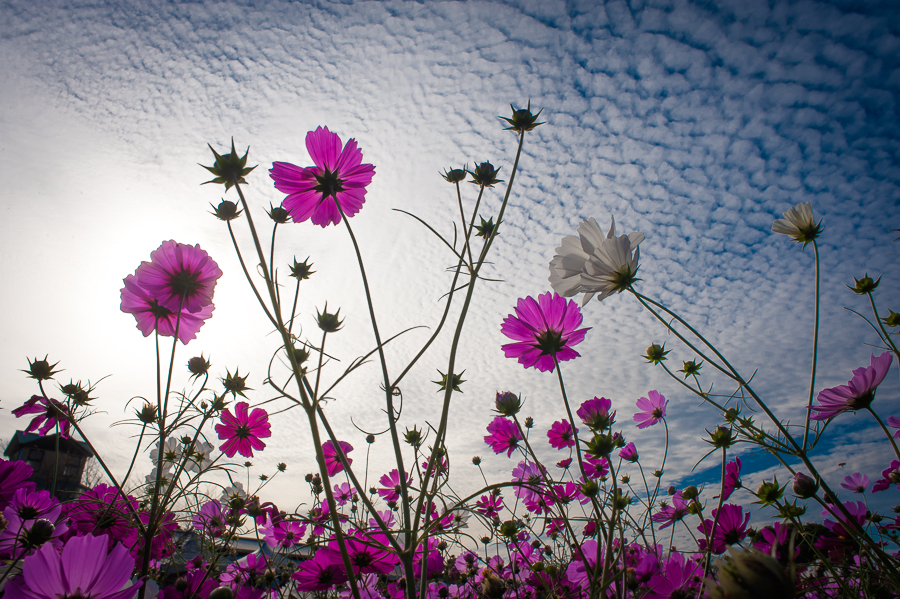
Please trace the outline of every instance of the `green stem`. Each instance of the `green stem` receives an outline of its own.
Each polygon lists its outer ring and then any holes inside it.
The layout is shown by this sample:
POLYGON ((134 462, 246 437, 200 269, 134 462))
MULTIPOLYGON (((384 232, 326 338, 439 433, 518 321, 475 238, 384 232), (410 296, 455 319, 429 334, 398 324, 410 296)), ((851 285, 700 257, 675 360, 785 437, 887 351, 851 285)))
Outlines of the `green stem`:
POLYGON ((803 442, 802 447, 807 450, 807 444, 810 425, 810 420, 811 412, 809 409, 812 405, 814 394, 817 359, 817 348, 819 328, 820 298, 820 266, 818 249, 815 240, 812 241, 815 255, 815 302, 814 325, 814 337, 812 362, 807 410, 805 421, 803 442))

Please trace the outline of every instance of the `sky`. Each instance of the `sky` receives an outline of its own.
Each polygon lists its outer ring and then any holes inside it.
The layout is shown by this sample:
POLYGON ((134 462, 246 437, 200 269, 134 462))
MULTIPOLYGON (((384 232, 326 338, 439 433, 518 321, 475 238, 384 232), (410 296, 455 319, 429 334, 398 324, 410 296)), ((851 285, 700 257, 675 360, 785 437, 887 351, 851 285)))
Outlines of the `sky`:
MULTIPOLYGON (((0 145, 1 149, 0 301, 5 317, 0 331, 0 437, 26 425, 9 413, 37 390, 21 371, 35 357, 61 362, 60 382, 97 380, 95 413, 83 426, 118 474, 126 470, 138 429, 122 423, 144 397, 154 397, 154 346, 119 309, 121 282, 166 239, 202 246, 225 272, 215 289, 215 313, 194 341, 176 351, 175 389, 188 388, 187 359, 203 353, 217 379, 237 369, 248 376, 252 404, 275 396, 262 382, 278 343, 249 289, 224 226, 209 213, 226 195, 197 164, 213 164, 207 143, 223 152, 232 139, 257 167, 245 188, 257 224, 282 199, 266 173, 274 160, 310 165, 304 135, 320 125, 356 142, 376 171, 362 210, 354 219, 383 336, 420 324, 387 351, 391 372, 398 372, 438 323, 454 257, 423 225, 397 210, 410 211, 450 238, 458 211, 455 192, 439 172, 490 160, 508 180, 517 141, 498 118, 530 101, 546 123, 528 136, 487 276, 503 282, 481 284, 464 331, 459 362, 466 381, 451 407, 449 441, 454 489, 475 490, 481 478, 469 459, 478 454, 491 481, 506 478, 516 462, 493 454, 483 441, 496 391, 522 393, 546 462, 562 459, 545 443, 545 429, 565 415, 556 378, 504 358, 500 325, 521 297, 545 293, 553 251, 585 218, 643 234, 638 290, 675 310, 722 350, 782 419, 802 420, 809 385, 815 272, 813 251, 771 231, 772 221, 797 203, 810 201, 825 230, 820 240, 822 308, 816 391, 846 382, 877 350, 878 338, 854 310, 867 314, 868 304, 845 287, 864 274, 882 278, 876 297, 881 311, 898 308, 900 201, 900 9, 892 2, 188 2, 3 0, 0 28, 0 145)), ((702 436, 721 419, 642 355, 650 343, 665 343, 675 369, 694 356, 626 294, 585 305, 582 357, 562 365, 568 394, 576 404, 598 395, 613 399, 621 427, 651 471, 663 454, 664 434, 659 426, 639 431, 631 425, 636 400, 654 388, 668 398, 669 450, 663 484, 705 480, 702 436)), ((303 333, 316 340, 315 310, 340 308, 346 328, 330 337, 326 380, 373 346, 360 279, 346 230, 303 223, 279 227, 276 261, 284 278, 288 262, 309 257, 317 274, 304 282, 298 306, 303 333)), ((272 438, 253 462, 252 477, 289 465, 265 490, 285 510, 308 499, 302 477, 315 468, 310 438, 300 409, 273 417, 272 438)), ((890 460, 889 446, 868 414, 845 414, 833 422, 814 459, 834 484, 855 470, 877 479, 890 460)), ((366 462, 364 433, 385 428, 379 368, 372 362, 338 386, 325 409, 360 464, 366 462)), ((404 382, 401 429, 439 421, 438 370, 445 371, 450 339, 445 333, 404 382)), ((881 416, 900 414, 896 362, 875 398, 881 416)), ((745 454, 744 486, 753 488, 775 472, 768 461, 745 454)), ((370 454, 369 481, 388 471, 388 441, 380 436, 370 454)), ((479 213, 495 217, 506 189, 503 183, 487 193, 479 213)), ((701 379, 723 393, 734 390, 706 368, 701 379)), ((252 249, 246 224, 238 220, 237 239, 246 252, 252 249)), ((471 211, 478 189, 466 183, 463 200, 471 211)), ((897 501, 886 493, 871 500, 887 507, 897 501)), ((149 473, 150 461, 143 453, 136 470, 149 473)))

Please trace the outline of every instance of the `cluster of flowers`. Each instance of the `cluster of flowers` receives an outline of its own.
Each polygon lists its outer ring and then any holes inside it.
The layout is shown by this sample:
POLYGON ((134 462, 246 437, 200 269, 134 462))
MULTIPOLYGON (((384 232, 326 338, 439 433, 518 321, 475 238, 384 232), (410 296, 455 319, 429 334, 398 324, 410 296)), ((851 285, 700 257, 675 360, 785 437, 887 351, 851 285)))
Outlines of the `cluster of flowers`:
MULTIPOLYGON (((605 236, 593 217, 581 223, 575 236, 565 237, 550 265, 552 292, 520 299, 500 329, 511 341, 501 349, 523 366, 558 375, 566 415, 546 428, 547 442, 560 458, 552 469, 543 463, 530 435, 536 420, 519 417, 524 400, 513 392, 498 392, 484 441, 495 453, 518 458, 508 481, 488 485, 470 498, 460 498, 448 487, 449 463, 438 426, 429 458, 422 449, 426 435, 413 426, 402 437, 414 454, 414 472, 404 468, 391 398, 400 392, 383 362, 387 411, 399 465, 365 490, 352 470, 352 444, 333 438, 314 444, 320 472, 306 475, 312 506, 302 513, 289 513, 258 497, 269 476, 251 495, 231 476, 237 465, 223 460, 263 451, 272 432, 267 411, 246 401, 246 377, 227 371, 219 394, 206 387, 210 363, 201 356, 188 361, 188 371, 202 386, 195 394, 160 392, 162 406, 148 403, 136 414, 142 437, 149 428, 157 442, 149 454, 154 471, 129 492, 113 475, 65 504, 29 480, 34 472, 26 463, 0 461, 0 557, 8 565, 0 575, 5 597, 35 599, 130 599, 136 595, 169 599, 269 599, 299 595, 402 599, 674 598, 691 597, 829 597, 894 593, 900 588, 895 565, 900 519, 869 513, 864 501, 840 502, 807 458, 809 422, 828 421, 846 412, 869 410, 885 431, 897 457, 870 488, 873 493, 900 487, 900 452, 887 427, 900 428, 900 417, 881 421, 871 406, 897 352, 888 333, 882 338, 889 348, 842 385, 821 391, 807 409, 802 446, 773 418, 780 435, 772 436, 735 408, 720 406, 700 385, 695 393, 721 410, 726 423, 710 432, 707 443, 722 454, 722 480, 709 491, 691 486, 662 489, 665 455, 649 482, 636 444, 617 429, 613 400, 595 396, 571 410, 559 364, 581 356, 575 349, 589 332, 574 296, 583 293, 582 304, 628 290, 676 335, 693 349, 670 323, 686 324, 678 316, 634 290, 643 233, 616 235, 614 220, 605 236), (726 453, 739 440, 799 458, 811 473, 793 472, 791 504, 784 497, 787 486, 767 480, 754 492, 743 489, 740 458, 726 453), (726 502, 745 490, 763 507, 774 507, 781 521, 754 530, 742 504, 726 502), (229 479, 218 499, 200 488, 215 472, 229 479), (254 538, 260 549, 239 560, 232 557, 240 536, 254 538), (796 500, 812 500, 822 505, 822 523, 801 519, 807 509, 796 500), (688 550, 672 547, 675 529, 681 525, 696 541, 688 550), (482 549, 471 548, 470 518, 480 523, 482 549), (213 428, 221 444, 216 452, 204 429, 213 428), (656 536, 671 528, 668 545, 656 536)), ((123 282, 121 310, 134 316, 141 333, 174 337, 173 349, 194 339, 214 309, 212 298, 221 270, 201 247, 166 241, 123 282)), ((374 171, 352 138, 345 144, 325 127, 309 132, 305 141, 314 167, 275 162, 269 173, 286 200, 268 213, 276 225, 307 220, 322 227, 343 222, 360 212, 374 171)), ((304 364, 316 347, 291 333, 295 314, 283 319, 274 273, 260 250, 260 268, 273 304, 268 308, 249 273, 252 289, 283 339, 283 350, 300 391, 299 400, 268 378, 278 393, 306 408, 314 433, 317 419, 327 422, 318 397, 320 369, 311 385, 304 364)), ((42 391, 13 412, 17 416, 34 415, 26 430, 69 438, 89 412, 91 386, 60 385, 65 401, 48 398, 42 384, 56 373, 46 358, 28 364, 42 391)), ((470 293, 504 212, 506 199, 495 223, 471 217, 456 273, 468 268, 470 293), (477 264, 469 246, 473 229, 486 241, 477 264)), ((799 204, 774 223, 773 230, 807 245, 822 232, 809 204, 799 204)), ((216 156, 213 182, 237 189, 252 232, 257 236, 240 186, 251 171, 232 146, 231 153, 216 156)), ((667 398, 654 389, 636 401, 635 428, 646 429, 662 423, 668 449, 667 398)), ((500 181, 487 161, 472 171, 453 168, 443 176, 456 186, 470 174, 482 192, 500 181)), ((504 119, 520 137, 540 124, 528 107, 504 119)), ((866 494, 871 484, 866 473, 846 476, 841 488, 866 494)), ((447 401, 463 382, 454 372, 452 367, 439 383, 447 401)), ((230 222, 241 214, 237 204, 223 200, 215 209, 215 217, 230 222)), ((326 310, 317 316, 325 335, 340 330, 341 320, 326 310)), ((755 398, 748 383, 723 360, 716 366, 755 398)), ((312 273, 308 264, 295 261, 290 273, 299 283, 312 273)), ((668 351, 654 343, 644 358, 662 365, 668 351)), ((680 372, 696 381, 703 361, 690 360, 680 372)), ((867 277, 858 281, 855 292, 870 295, 878 284, 867 277)), ((894 312, 883 324, 900 327, 894 312)))

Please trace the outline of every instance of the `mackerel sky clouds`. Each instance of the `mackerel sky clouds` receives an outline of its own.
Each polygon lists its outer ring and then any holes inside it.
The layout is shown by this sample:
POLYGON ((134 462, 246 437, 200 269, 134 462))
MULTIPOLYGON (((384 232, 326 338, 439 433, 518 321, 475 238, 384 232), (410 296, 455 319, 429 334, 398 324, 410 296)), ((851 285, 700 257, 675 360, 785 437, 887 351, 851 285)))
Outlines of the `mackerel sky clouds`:
MULTIPOLYGON (((847 307, 864 313, 869 306, 845 287, 866 272, 881 279, 882 308, 898 311, 900 222, 900 9, 892 2, 160 2, 35 2, 2 1, 0 117, 2 197, 0 358, 4 438, 19 425, 8 412, 36 391, 18 370, 47 353, 67 369, 62 377, 98 381, 98 412, 87 428, 114 452, 136 431, 106 426, 123 418, 129 398, 153 395, 153 345, 118 308, 122 280, 165 239, 202 245, 225 272, 215 292, 216 313, 175 362, 204 352, 218 377, 240 366, 258 403, 272 396, 262 383, 275 342, 248 288, 223 225, 207 213, 223 197, 196 163, 212 164, 207 145, 250 147, 250 200, 259 223, 263 209, 282 200, 266 175, 274 160, 310 165, 303 137, 320 125, 357 142, 376 174, 355 225, 375 289, 375 306, 385 334, 436 323, 453 256, 422 226, 394 208, 415 213, 451 237, 456 195, 438 172, 489 159, 507 180, 517 141, 496 117, 530 101, 547 123, 529 135, 488 276, 505 281, 482 286, 462 340, 465 383, 452 408, 451 457, 462 487, 478 482, 469 458, 482 454, 487 470, 504 477, 515 464, 492 456, 482 440, 496 390, 522 392, 540 437, 563 413, 555 378, 503 358, 500 325, 519 297, 545 293, 553 249, 586 218, 643 234, 640 291, 667 304, 711 337, 784 418, 801 419, 809 382, 814 270, 812 251, 770 232, 772 221, 795 203, 809 201, 826 228, 820 243, 823 306, 817 389, 845 383, 856 367, 867 365, 877 338, 847 307)), ((638 431, 629 425, 636 399, 655 388, 668 398, 672 444, 665 482, 679 482, 702 454, 699 437, 719 420, 673 380, 639 358, 649 343, 666 341, 674 364, 693 358, 630 298, 622 295, 586 305, 582 357, 563 366, 570 398, 579 403, 596 395, 612 398, 628 436, 646 458, 662 455, 659 427, 638 431)), ((316 271, 299 303, 310 333, 316 308, 340 306, 347 328, 328 342, 342 365, 372 348, 365 307, 346 232, 304 223, 279 229, 280 264, 310 256, 316 271)), ((339 386, 327 409, 360 454, 366 445, 349 420, 368 430, 381 429, 378 368, 373 364, 339 386)), ((867 418, 859 413, 840 418, 828 431, 837 440, 818 459, 878 476, 887 447, 867 418)), ((262 470, 287 461, 290 469, 271 489, 285 497, 313 466, 300 412, 288 411, 273 422, 271 445, 255 462, 262 470)), ((403 426, 438 421, 437 369, 445 370, 448 339, 405 382, 403 426)), ((900 414, 896 363, 875 400, 885 416, 900 414)), ((388 354, 398 367, 429 334, 425 328, 405 335, 388 354)), ((506 187, 500 184, 479 212, 495 216, 506 187)), ((386 472, 373 456, 372 475, 386 472)), ((733 391, 709 374, 718 391, 733 391)))

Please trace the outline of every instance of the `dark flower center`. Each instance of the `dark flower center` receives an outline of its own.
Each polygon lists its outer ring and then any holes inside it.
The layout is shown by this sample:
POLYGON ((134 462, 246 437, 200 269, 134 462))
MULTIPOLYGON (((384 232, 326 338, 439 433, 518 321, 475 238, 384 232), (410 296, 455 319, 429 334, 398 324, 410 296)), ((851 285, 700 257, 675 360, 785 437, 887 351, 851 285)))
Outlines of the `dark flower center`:
POLYGON ((344 191, 343 184, 343 180, 338 177, 339 173, 337 170, 333 172, 326 168, 324 168, 322 173, 314 175, 318 183, 313 189, 322 194, 323 198, 332 197, 336 197, 337 193, 344 191))
POLYGON ((657 407, 658 408, 654 408, 651 414, 653 418, 657 418, 657 419, 662 417, 662 411, 661 409, 657 407))
POLYGON ((19 511, 19 517, 23 520, 28 520, 36 518, 39 513, 35 507, 31 506, 22 506, 19 511))
POLYGON ((181 297, 190 297, 205 286, 199 280, 199 275, 195 272, 191 272, 184 269, 171 274, 169 278, 169 283, 172 288, 174 295, 181 297))
POLYGON ((251 436, 249 426, 245 425, 237 427, 235 434, 236 437, 240 439, 245 439, 251 436))
POLYGON ((149 306, 148 310, 157 320, 161 320, 171 316, 174 312, 164 307, 159 305, 157 299, 151 299, 149 302, 149 306))
POLYGON ((562 337, 562 332, 549 329, 536 337, 536 345, 541 351, 541 355, 554 355, 557 353, 564 347, 565 343, 562 337))
POLYGON ((874 390, 869 390, 857 397, 852 397, 847 400, 847 408, 854 411, 868 408, 874 398, 874 390))
POLYGON ((734 529, 727 532, 722 536, 726 544, 732 545, 740 541, 741 535, 741 531, 738 529, 734 529))
POLYGON ((353 563, 358 567, 362 568, 370 566, 373 561, 372 556, 367 553, 361 552, 353 555, 353 563))

